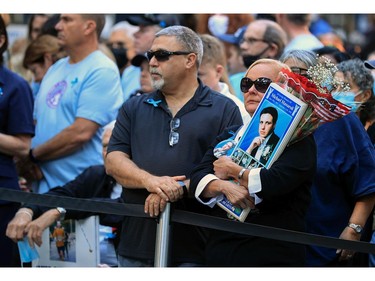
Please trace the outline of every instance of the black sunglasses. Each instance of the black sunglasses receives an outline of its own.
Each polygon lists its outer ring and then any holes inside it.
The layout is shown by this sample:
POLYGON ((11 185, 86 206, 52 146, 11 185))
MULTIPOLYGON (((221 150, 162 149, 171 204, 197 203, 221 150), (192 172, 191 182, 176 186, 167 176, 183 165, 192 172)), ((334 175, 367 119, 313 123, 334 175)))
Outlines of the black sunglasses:
POLYGON ((149 61, 155 56, 156 60, 159 61, 167 61, 171 55, 187 55, 193 52, 181 51, 175 51, 175 52, 164 50, 158 50, 156 51, 148 51, 146 52, 146 56, 149 61))
POLYGON ((272 80, 268 78, 262 77, 259 78, 254 81, 247 77, 245 77, 241 79, 240 86, 241 91, 244 93, 248 92, 250 88, 254 85, 256 90, 262 93, 265 93, 267 89, 272 82, 272 80))

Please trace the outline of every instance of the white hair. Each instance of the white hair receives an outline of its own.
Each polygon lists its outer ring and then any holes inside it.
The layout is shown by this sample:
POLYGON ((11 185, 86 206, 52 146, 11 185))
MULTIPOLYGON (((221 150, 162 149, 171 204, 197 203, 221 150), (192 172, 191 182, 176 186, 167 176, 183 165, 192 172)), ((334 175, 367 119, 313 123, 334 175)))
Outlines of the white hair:
POLYGON ((129 36, 133 36, 135 32, 136 32, 140 29, 138 28, 140 27, 132 25, 128 22, 126 21, 122 21, 117 23, 111 28, 111 34, 114 31, 121 30, 126 31, 129 36))

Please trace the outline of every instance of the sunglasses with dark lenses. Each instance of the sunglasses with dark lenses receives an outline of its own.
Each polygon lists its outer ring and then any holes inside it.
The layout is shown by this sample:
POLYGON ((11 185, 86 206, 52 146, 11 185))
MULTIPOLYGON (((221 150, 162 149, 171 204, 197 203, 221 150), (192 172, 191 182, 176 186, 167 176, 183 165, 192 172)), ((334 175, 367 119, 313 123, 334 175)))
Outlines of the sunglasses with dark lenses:
POLYGON ((262 77, 259 78, 254 81, 247 77, 245 77, 241 79, 240 86, 241 91, 244 93, 248 92, 250 88, 254 85, 256 90, 262 93, 265 93, 267 89, 272 82, 272 80, 268 78, 262 77))
POLYGON ((180 127, 180 119, 178 118, 173 118, 170 122, 170 128, 169 141, 169 145, 172 147, 178 143, 179 139, 179 133, 175 131, 180 127))
POLYGON ((175 52, 164 50, 158 50, 156 51, 148 51, 146 52, 146 56, 149 61, 155 56, 156 60, 159 61, 167 61, 171 55, 187 55, 193 52, 181 51, 175 51, 175 52))

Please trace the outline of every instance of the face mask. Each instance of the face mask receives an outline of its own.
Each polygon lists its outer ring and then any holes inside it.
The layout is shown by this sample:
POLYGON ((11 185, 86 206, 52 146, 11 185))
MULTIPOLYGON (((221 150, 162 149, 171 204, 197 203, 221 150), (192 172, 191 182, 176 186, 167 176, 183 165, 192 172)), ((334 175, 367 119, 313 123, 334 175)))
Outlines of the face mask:
POLYGON ((359 93, 349 92, 334 92, 333 91, 332 96, 335 100, 339 101, 344 104, 351 107, 351 112, 356 112, 362 104, 362 102, 359 102, 355 101, 355 97, 362 93, 362 91, 357 92, 359 93))
POLYGON ((213 35, 216 36, 224 34, 226 34, 228 27, 229 22, 229 18, 227 16, 223 15, 212 15, 208 20, 208 28, 213 35))
POLYGON ((267 51, 270 46, 267 46, 264 50, 257 55, 247 55, 243 56, 243 61, 246 68, 247 68, 251 65, 256 61, 261 58, 262 55, 267 51))
POLYGON ((129 61, 127 55, 127 49, 125 48, 110 48, 116 60, 116 63, 119 69, 122 69, 128 62, 129 61))

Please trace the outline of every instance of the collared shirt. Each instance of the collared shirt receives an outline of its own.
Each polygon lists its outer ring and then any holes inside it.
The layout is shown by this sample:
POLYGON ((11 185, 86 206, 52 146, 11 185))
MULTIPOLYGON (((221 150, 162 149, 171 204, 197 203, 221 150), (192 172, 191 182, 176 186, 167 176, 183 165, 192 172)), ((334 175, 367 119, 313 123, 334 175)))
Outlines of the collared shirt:
MULTIPOLYGON (((242 119, 238 108, 233 101, 219 93, 205 87, 198 78, 199 85, 194 95, 177 113, 174 118, 180 118, 180 125, 175 131, 179 133, 179 142, 173 146, 169 146, 170 124, 173 117, 167 107, 164 97, 159 90, 147 95, 136 96, 126 101, 120 110, 108 147, 108 153, 119 151, 126 153, 137 166, 157 176, 166 176, 184 175, 188 177, 193 168, 199 163, 205 153, 217 136, 228 126, 234 124, 242 125, 242 119)), ((123 238, 120 243, 119 254, 126 257, 141 259, 154 259, 156 225, 155 221, 150 219, 126 217, 123 224, 123 238)), ((172 262, 193 262, 202 263, 204 242, 195 227, 176 224, 174 228, 172 262), (178 239, 178 237, 187 237, 187 239, 178 239)), ((130 189, 124 188, 122 195, 125 202, 135 204, 144 204, 146 198, 149 194, 146 189, 130 189)), ((194 211, 204 207, 193 199, 183 199, 175 203, 175 207, 194 211)))
MULTIPOLYGON (((0 65, 0 132, 8 135, 25 134, 34 135, 34 128, 32 112, 33 110, 33 98, 31 90, 27 82, 22 77, 0 65)), ((5 177, 8 179, 14 177, 14 184, 12 188, 19 189, 16 170, 13 161, 12 156, 0 153, 0 178, 5 177)), ((3 186, 0 180, 0 186, 3 186)))

